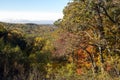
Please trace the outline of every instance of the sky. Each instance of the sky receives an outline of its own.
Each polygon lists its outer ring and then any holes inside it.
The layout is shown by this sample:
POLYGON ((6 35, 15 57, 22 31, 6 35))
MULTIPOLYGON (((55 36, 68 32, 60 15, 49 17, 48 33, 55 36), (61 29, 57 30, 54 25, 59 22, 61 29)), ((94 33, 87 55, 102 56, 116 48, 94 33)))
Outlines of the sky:
POLYGON ((54 20, 54 21, 58 19, 63 17, 62 11, 69 1, 70 0, 0 0, 0 21, 15 20, 38 20, 36 21, 43 20, 54 20))

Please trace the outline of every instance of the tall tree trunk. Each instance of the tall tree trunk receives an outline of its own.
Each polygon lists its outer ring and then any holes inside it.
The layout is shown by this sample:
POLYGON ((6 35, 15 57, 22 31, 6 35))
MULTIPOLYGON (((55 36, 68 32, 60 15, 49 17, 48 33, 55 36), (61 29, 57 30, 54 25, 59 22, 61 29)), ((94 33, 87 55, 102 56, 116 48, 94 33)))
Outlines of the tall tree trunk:
POLYGON ((7 72, 8 74, 7 67, 7 59, 5 59, 4 66, 3 79, 3 80, 7 80, 7 72))
POLYGON ((102 47, 100 46, 98 46, 100 59, 101 65, 101 71, 103 74, 104 70, 104 60, 102 51, 102 47))

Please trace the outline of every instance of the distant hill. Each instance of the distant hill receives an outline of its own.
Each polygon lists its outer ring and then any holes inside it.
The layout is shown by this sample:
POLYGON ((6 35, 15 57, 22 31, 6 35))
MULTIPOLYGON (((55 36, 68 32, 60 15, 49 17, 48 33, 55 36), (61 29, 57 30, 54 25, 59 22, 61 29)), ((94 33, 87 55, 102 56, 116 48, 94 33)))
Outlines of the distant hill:
POLYGON ((34 20, 15 20, 7 19, 9 20, 4 20, 0 22, 13 23, 20 23, 18 24, 23 23, 21 24, 26 23, 41 24, 53 24, 55 22, 52 20, 38 20, 40 21, 34 20))
POLYGON ((28 36, 33 36, 31 37, 39 36, 43 36, 50 35, 50 33, 51 33, 58 28, 56 27, 52 24, 43 24, 29 23, 23 23, 25 24, 21 23, 13 23, 15 24, 12 23, 0 22, 0 24, 3 24, 6 29, 9 30, 16 30, 21 31, 21 32, 26 34, 28 36))

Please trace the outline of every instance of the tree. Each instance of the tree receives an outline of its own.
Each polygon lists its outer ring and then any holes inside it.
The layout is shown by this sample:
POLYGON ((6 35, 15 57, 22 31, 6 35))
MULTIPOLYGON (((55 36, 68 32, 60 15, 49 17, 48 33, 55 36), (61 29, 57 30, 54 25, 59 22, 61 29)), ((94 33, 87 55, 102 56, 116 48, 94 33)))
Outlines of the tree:
POLYGON ((120 29, 119 26, 120 26, 119 22, 120 16, 119 14, 120 10, 120 1, 118 0, 83 0, 73 0, 73 2, 69 3, 68 4, 63 11, 64 16, 62 20, 61 21, 61 28, 77 36, 79 36, 80 37, 75 39, 77 40, 73 42, 73 46, 77 46, 77 48, 79 48, 85 51, 91 58, 91 63, 92 63, 96 62, 94 60, 95 57, 98 57, 101 64, 100 66, 101 68, 101 72, 105 71, 104 70, 104 65, 106 61, 105 62, 105 57, 107 57, 106 53, 108 53, 108 55, 111 55, 107 52, 105 52, 106 50, 110 52, 110 51, 115 54, 119 52, 119 45, 118 46, 120 40, 118 38, 120 35, 120 33, 118 33, 120 29), (87 51, 86 48, 88 46, 93 46, 95 49, 95 53, 99 56, 95 56, 87 51), (116 52, 112 51, 113 49, 112 45, 113 46, 115 47, 114 50, 116 49, 118 50, 118 52, 116 52), (85 41, 83 41, 83 38, 85 38, 85 41), (81 46, 84 44, 86 44, 85 46, 81 46), (113 36, 110 37, 111 33, 113 36), (114 46, 118 45, 117 46, 117 47, 114 46), (90 54, 92 55, 89 55, 90 54))

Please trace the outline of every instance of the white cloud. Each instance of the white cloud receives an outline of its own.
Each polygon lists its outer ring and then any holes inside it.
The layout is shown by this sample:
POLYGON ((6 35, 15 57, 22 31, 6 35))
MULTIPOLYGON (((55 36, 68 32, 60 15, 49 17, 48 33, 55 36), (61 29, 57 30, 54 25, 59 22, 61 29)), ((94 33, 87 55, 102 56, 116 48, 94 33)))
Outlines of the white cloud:
POLYGON ((0 20, 3 21, 10 19, 13 20, 56 20, 60 18, 62 18, 63 14, 61 13, 47 12, 23 12, 9 11, 0 11, 0 20))

